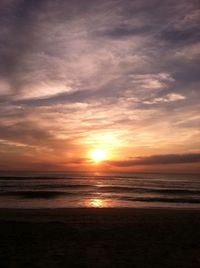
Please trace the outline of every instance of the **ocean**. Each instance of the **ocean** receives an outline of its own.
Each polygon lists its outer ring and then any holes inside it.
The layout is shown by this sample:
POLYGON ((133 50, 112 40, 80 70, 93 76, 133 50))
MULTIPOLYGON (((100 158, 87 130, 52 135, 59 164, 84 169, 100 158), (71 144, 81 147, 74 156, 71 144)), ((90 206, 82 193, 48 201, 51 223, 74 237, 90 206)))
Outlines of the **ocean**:
POLYGON ((81 174, 39 174, 27 175, 0 175, 0 208, 61 208, 100 207, 125 208, 127 207, 138 208, 200 208, 200 176, 196 174, 152 174, 142 173, 110 175, 94 174, 95 175, 81 174))

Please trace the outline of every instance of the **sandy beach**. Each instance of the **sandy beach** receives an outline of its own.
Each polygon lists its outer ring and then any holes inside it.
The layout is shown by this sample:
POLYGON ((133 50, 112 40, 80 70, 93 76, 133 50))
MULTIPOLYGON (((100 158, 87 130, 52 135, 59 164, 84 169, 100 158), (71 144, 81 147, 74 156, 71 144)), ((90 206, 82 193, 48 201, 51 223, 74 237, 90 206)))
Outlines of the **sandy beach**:
POLYGON ((1 268, 14 267, 105 267, 134 267, 138 268, 153 267, 163 267, 196 268, 200 267, 200 211, 196 210, 192 210, 130 209, 56 209, 34 210, 0 209, 0 250, 1 268))

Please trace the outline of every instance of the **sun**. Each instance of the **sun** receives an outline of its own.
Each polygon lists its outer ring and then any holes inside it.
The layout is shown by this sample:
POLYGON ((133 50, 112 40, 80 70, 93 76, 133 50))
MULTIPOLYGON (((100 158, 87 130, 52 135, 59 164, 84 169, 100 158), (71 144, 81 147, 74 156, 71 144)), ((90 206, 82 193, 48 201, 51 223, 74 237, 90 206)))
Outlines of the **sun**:
POLYGON ((93 161, 97 162, 97 163, 105 160, 106 158, 106 152, 104 150, 100 149, 95 149, 91 151, 91 157, 93 161))

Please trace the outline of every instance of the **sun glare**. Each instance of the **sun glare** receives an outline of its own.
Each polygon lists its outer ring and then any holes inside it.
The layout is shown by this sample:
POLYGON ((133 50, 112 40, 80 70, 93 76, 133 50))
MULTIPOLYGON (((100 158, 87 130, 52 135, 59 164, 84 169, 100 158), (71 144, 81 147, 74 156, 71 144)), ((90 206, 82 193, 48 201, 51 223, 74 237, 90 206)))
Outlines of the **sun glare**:
POLYGON ((91 156, 92 160, 94 160, 96 162, 100 162, 106 159, 106 152, 104 150, 100 149, 96 149, 92 151, 91 152, 91 156))
POLYGON ((104 206, 104 204, 103 200, 99 199, 92 199, 89 203, 89 207, 100 208, 104 206))

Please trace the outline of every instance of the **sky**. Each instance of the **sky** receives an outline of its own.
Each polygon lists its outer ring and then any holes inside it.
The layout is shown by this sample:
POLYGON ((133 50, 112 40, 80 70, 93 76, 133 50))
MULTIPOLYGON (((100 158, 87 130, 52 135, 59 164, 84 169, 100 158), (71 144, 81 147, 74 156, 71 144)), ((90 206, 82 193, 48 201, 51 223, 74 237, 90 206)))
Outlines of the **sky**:
POLYGON ((163 1, 151 0, 44 0, 0 0, 0 170, 61 171, 111 171, 130 172, 135 171, 150 172, 200 172, 200 95, 199 91, 200 83, 199 67, 200 63, 200 4, 198 0, 167 0, 163 1), (91 158, 91 152, 97 148, 106 152, 106 160, 97 164, 91 158))

